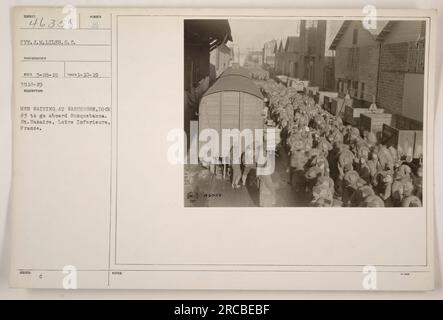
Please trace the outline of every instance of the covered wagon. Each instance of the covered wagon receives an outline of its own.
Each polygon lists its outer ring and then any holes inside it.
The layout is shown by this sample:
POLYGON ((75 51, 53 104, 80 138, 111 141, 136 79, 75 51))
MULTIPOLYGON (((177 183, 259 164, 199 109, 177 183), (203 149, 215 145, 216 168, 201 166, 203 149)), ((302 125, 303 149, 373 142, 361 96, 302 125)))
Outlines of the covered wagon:
MULTIPOLYGON (((264 117, 263 113, 264 105, 264 98, 261 92, 250 76, 249 71, 240 67, 235 68, 228 68, 205 93, 200 101, 199 110, 199 130, 200 136, 205 129, 213 129, 218 133, 219 141, 219 154, 222 155, 222 134, 224 129, 238 129, 241 133, 246 129, 250 129, 255 137, 256 129, 264 129, 264 117)), ((206 142, 200 142, 200 147, 206 142)))

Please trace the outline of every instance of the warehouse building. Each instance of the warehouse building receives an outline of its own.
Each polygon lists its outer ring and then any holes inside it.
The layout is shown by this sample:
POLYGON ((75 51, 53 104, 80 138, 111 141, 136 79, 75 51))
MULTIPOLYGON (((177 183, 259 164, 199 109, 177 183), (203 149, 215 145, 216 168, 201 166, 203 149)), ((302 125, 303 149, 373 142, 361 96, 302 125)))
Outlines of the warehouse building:
POLYGON ((375 100, 378 107, 384 109, 395 116, 395 124, 403 128, 421 130, 423 120, 424 58, 425 21, 378 21, 376 29, 365 29, 361 21, 344 21, 329 48, 336 51, 335 64, 335 70, 336 90, 342 95, 349 94, 353 101, 354 106, 368 107, 375 100))

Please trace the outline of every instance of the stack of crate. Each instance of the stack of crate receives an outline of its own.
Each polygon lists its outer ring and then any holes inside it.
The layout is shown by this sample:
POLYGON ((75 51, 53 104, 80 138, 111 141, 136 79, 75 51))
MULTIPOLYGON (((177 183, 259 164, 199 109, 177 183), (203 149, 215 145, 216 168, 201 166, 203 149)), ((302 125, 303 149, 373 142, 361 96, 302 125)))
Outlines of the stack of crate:
POLYGON ((319 91, 319 87, 318 87, 311 86, 306 88, 306 94, 311 97, 314 97, 317 93, 319 91))
MULTIPOLYGON (((318 91, 317 96, 318 103, 326 110, 325 106, 326 100, 326 98, 328 98, 328 102, 329 104, 329 99, 335 98, 339 95, 338 94, 337 92, 325 91, 318 91)), ((328 110, 329 112, 331 111, 329 110, 328 110)))
POLYGON ((324 96, 323 109, 330 113, 331 113, 332 97, 326 96, 324 96))
POLYGON ((422 158, 423 154, 423 130, 409 130, 399 129, 391 125, 384 124, 382 134, 382 143, 388 146, 392 146, 397 149, 397 150, 401 156, 410 157, 414 159, 422 158))
POLYGON ((336 116, 340 116, 344 114, 346 104, 348 106, 352 106, 353 104, 353 100, 351 99, 336 97, 337 98, 333 98, 331 104, 331 108, 330 113, 336 116))
POLYGON ((360 130, 362 134, 365 131, 374 133, 380 139, 382 133, 384 124, 391 125, 392 123, 392 114, 384 113, 365 113, 360 115, 360 130))
POLYGON ((358 127, 360 123, 360 118, 361 114, 372 113, 384 113, 384 109, 380 109, 380 108, 373 111, 369 111, 369 108, 359 108, 347 105, 345 106, 344 117, 344 123, 356 126, 358 127))

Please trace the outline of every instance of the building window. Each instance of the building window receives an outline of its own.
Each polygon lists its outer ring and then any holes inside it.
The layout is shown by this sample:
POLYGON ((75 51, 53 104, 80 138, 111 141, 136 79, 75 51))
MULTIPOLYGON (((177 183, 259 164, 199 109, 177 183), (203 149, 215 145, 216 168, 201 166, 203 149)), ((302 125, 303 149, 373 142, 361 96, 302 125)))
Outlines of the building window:
POLYGON ((360 92, 359 97, 360 99, 364 99, 365 97, 365 83, 362 82, 360 86, 360 92))
POLYGON ((352 84, 352 90, 350 94, 353 97, 358 97, 358 81, 353 81, 352 84))
POLYGON ((352 89, 351 85, 352 87, 352 82, 351 80, 347 80, 346 88, 346 92, 344 93, 352 95, 350 94, 352 94, 351 90, 352 92, 351 87, 352 89))
POLYGON ((354 29, 353 32, 353 36, 352 43, 353 45, 357 45, 358 37, 358 29, 354 29))

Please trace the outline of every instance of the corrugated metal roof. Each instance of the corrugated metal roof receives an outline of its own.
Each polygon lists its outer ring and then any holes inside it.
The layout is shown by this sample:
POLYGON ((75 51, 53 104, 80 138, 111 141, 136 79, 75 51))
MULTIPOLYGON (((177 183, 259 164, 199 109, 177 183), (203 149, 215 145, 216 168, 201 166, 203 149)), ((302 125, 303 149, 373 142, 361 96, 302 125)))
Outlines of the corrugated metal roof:
POLYGON ((247 69, 241 68, 228 68, 209 89, 205 92, 204 96, 220 92, 229 91, 233 91, 244 92, 255 96, 261 99, 264 98, 262 94, 259 89, 252 80, 247 69))

